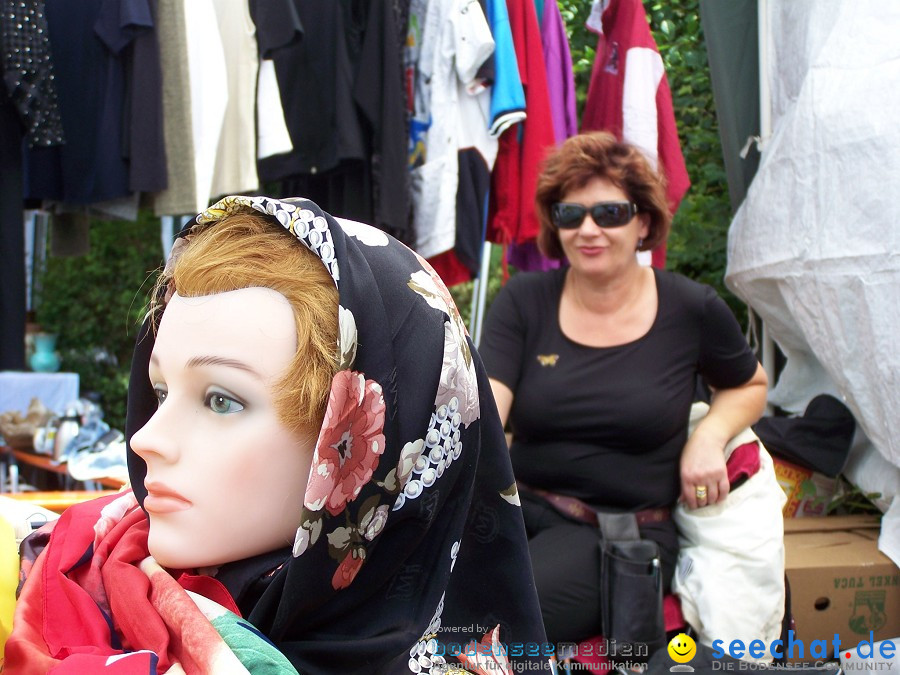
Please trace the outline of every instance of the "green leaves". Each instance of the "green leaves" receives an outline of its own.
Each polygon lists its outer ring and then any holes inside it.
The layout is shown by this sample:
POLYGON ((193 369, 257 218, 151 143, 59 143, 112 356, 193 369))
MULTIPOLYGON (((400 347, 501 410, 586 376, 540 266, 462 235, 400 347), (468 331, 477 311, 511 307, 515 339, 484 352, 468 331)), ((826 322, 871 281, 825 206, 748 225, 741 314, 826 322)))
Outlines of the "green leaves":
POLYGON ((146 212, 136 222, 95 220, 90 225, 90 253, 78 258, 49 258, 42 280, 36 319, 44 330, 57 333, 63 369, 79 373, 82 393, 94 391, 100 395, 106 421, 114 428, 123 429, 131 358, 135 339, 162 254, 159 236, 159 221, 146 212))

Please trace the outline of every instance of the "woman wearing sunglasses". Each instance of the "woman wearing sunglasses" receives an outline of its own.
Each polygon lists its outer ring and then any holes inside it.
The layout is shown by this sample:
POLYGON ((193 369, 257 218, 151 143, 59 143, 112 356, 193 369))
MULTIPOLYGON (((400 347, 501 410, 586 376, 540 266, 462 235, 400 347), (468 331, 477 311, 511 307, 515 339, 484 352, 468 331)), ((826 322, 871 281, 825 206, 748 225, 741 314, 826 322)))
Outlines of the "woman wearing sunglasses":
POLYGON ((711 288, 674 273, 640 265, 636 254, 664 243, 670 226, 664 181, 639 150, 602 131, 571 137, 546 161, 537 189, 536 206, 541 225, 538 244, 547 257, 569 261, 556 271, 516 274, 492 303, 480 348, 503 422, 510 422, 512 463, 521 494, 535 577, 549 642, 577 641, 600 633, 600 562, 595 511, 634 512, 642 538, 655 540, 659 547, 664 588, 668 591, 677 554, 677 533, 668 510, 681 498, 691 509, 718 503, 729 491, 723 450, 728 440, 763 414, 768 380, 729 309, 711 288), (714 391, 710 413, 689 438, 687 427, 699 375, 714 391))

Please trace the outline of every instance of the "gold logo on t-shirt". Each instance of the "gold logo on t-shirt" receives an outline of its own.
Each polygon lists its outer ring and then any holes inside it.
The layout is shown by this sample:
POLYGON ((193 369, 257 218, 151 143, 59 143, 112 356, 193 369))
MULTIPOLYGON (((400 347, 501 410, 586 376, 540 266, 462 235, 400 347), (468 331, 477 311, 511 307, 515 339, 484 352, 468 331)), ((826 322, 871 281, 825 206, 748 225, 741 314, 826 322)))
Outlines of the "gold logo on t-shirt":
POLYGON ((559 358, 559 354, 552 354, 542 355, 538 354, 537 357, 538 362, 544 367, 551 366, 555 366, 559 358))

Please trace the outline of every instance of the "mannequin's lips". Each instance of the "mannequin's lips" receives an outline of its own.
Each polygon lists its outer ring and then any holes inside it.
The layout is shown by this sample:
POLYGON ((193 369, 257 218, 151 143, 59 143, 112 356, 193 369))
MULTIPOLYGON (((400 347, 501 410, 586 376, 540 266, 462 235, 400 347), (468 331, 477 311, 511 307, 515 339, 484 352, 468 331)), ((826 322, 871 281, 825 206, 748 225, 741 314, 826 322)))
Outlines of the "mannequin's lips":
POLYGON ((144 500, 143 505, 148 512, 158 514, 175 512, 188 509, 192 506, 191 502, 174 490, 163 484, 156 482, 148 482, 144 484, 148 492, 144 500))

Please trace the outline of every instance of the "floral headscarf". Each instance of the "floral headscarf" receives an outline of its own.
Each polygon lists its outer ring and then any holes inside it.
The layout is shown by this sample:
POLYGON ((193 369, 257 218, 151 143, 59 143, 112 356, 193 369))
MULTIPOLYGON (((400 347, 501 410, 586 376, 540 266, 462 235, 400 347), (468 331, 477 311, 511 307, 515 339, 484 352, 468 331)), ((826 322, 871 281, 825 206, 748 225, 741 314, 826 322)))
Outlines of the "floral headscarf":
MULTIPOLYGON (((195 218, 198 224, 213 224, 228 214, 248 209, 269 215, 320 257, 339 290, 339 372, 334 376, 293 548, 222 566, 217 577, 229 589, 246 618, 273 642, 301 673, 443 673, 462 664, 472 672, 504 673, 523 668, 541 671, 548 661, 521 513, 505 440, 482 365, 446 287, 424 259, 381 231, 362 224, 333 218, 307 200, 236 196, 223 199, 195 218)), ((127 438, 150 418, 158 405, 146 375, 153 332, 145 325, 136 348, 129 391, 127 438)), ((143 502, 146 465, 129 450, 130 478, 139 502, 143 502)))

